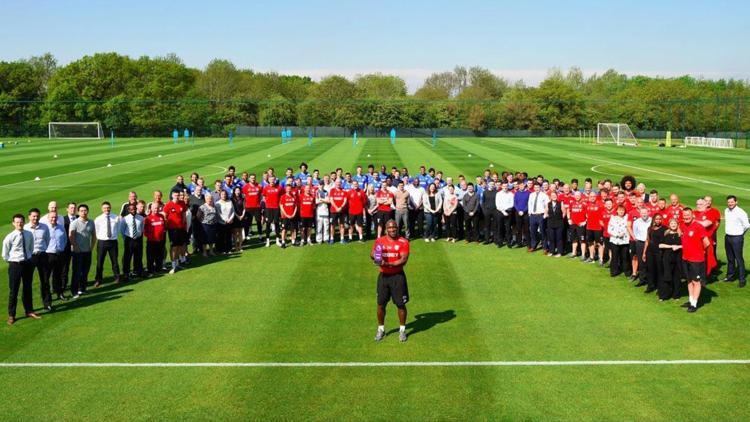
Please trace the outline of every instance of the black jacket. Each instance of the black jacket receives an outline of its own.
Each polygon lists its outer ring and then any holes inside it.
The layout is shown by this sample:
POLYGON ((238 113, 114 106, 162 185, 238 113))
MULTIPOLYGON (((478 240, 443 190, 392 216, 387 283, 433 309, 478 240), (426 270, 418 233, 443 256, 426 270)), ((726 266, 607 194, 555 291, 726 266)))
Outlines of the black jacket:
POLYGON ((558 228, 563 227, 564 223, 564 219, 562 209, 562 205, 560 202, 554 203, 550 201, 548 204, 547 212, 548 216, 546 224, 550 228, 558 228))

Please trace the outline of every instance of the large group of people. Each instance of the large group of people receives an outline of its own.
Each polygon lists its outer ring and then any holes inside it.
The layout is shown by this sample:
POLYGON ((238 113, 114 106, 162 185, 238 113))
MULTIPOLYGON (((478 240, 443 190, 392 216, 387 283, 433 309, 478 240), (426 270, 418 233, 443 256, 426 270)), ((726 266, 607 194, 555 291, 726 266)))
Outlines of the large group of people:
MULTIPOLYGON (((105 260, 109 259, 116 284, 163 273, 173 274, 189 264, 189 256, 241 253, 245 245, 290 247, 363 241, 386 234, 386 222, 394 220, 399 233, 412 240, 478 243, 540 252, 557 259, 563 256, 608 268, 612 278, 623 274, 650 293, 656 291, 660 300, 679 299, 687 282, 688 301, 684 305, 690 313, 698 309, 701 289, 716 269, 717 232, 723 218, 710 196, 698 198, 693 208, 683 204, 675 193, 663 196, 627 175, 619 181, 585 179, 581 186, 576 178, 569 182, 516 172, 487 170, 472 180, 459 174, 456 179, 421 165, 418 174, 411 174, 407 168, 358 166, 353 174, 339 168, 327 174, 309 170, 306 163, 300 163, 298 171, 288 167, 280 178, 272 167, 259 176, 246 172, 238 175, 232 165, 225 176, 210 188, 199 174, 193 172, 188 183, 179 175, 165 202, 161 191, 156 191, 147 203, 132 191, 118 211, 108 201, 96 205, 102 212, 93 219, 89 205, 70 202, 61 213, 56 202, 50 202, 46 214, 35 208, 11 218, 15 229, 3 240, 2 255, 9 264, 9 325, 15 322, 19 289, 26 316, 40 319, 32 304, 32 281, 37 273, 44 309, 53 311, 53 295, 62 302, 87 294, 90 269, 96 249, 94 289, 102 285, 105 260)), ((740 287, 745 287, 746 279, 742 249, 749 218, 730 195, 724 212, 727 265, 725 281, 739 280, 740 287)))

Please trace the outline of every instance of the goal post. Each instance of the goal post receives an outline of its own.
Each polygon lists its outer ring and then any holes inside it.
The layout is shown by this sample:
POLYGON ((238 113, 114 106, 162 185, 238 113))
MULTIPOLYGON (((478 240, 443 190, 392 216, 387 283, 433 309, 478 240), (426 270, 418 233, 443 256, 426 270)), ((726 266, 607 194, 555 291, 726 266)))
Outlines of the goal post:
POLYGON ((48 135, 49 139, 103 139, 104 137, 103 131, 100 122, 48 122, 48 135))
POLYGON ((596 144, 614 144, 620 146, 637 146, 638 144, 637 140, 628 125, 623 123, 598 123, 596 133, 596 144))
POLYGON ((733 140, 729 138, 721 138, 701 137, 689 136, 684 138, 684 147, 697 147, 718 148, 727 149, 736 148, 733 140))

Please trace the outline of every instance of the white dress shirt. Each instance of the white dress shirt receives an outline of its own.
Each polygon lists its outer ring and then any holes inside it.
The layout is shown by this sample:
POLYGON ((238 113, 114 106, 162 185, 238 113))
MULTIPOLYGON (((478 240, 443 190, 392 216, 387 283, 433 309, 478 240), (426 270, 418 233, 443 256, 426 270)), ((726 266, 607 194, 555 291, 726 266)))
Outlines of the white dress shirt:
POLYGON ((413 184, 409 184, 405 189, 409 194, 409 209, 419 209, 423 202, 423 197, 425 194, 425 189, 420 186, 415 187, 413 184))
POLYGON ((126 216, 121 218, 120 226, 122 235, 131 238, 136 239, 142 237, 143 233, 144 224, 144 220, 143 216, 136 214, 135 216, 131 214, 127 214, 126 216), (133 236, 133 229, 135 229, 135 236, 133 236))
POLYGON ((99 215, 94 221, 96 237, 99 241, 117 240, 120 232, 120 217, 111 212, 108 216, 104 214, 99 215), (109 218, 110 230, 110 236, 107 236, 107 222, 109 218))
POLYGON ((742 236, 750 227, 750 222, 748 222, 748 216, 746 212, 738 206, 736 206, 732 209, 726 208, 724 213, 725 225, 725 234, 732 236, 742 236))
POLYGON ((648 230, 651 225, 652 221, 650 217, 645 220, 639 217, 633 223, 632 228, 635 240, 640 241, 646 241, 648 236, 648 230))
POLYGON ((2 257, 7 262, 14 262, 18 263, 30 259, 32 255, 34 245, 32 233, 25 230, 22 231, 14 230, 4 238, 2 246, 2 257))
POLYGON ((495 200, 496 209, 502 213, 507 216, 506 211, 514 207, 514 196, 513 192, 500 190, 497 194, 495 200))
POLYGON ((530 193, 528 204, 528 212, 530 215, 535 214, 542 214, 546 211, 549 198, 546 193, 540 191, 530 193))

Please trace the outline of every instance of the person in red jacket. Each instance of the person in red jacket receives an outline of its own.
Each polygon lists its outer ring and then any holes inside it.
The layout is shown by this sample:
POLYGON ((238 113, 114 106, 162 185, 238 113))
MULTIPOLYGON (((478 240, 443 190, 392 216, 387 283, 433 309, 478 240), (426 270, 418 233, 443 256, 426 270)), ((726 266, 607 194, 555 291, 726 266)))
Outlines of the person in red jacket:
POLYGON ((286 234, 291 231, 291 243, 294 247, 296 244, 296 234, 297 230, 295 225, 297 212, 297 200, 293 192, 293 186, 288 183, 285 186, 285 192, 281 197, 279 203, 279 208, 281 216, 281 247, 286 249, 286 234))
POLYGON ((266 240, 266 247, 270 247, 270 234, 272 226, 273 226, 276 236, 276 241, 277 245, 281 246, 280 233, 280 221, 279 200, 282 193, 281 189, 276 183, 276 178, 273 176, 269 176, 267 185, 262 189, 262 193, 265 204, 265 214, 264 216, 266 224, 265 232, 266 240))
POLYGON ((706 284, 706 250, 710 244, 705 228, 695 220, 692 209, 685 207, 682 211, 682 224, 680 228, 682 245, 682 258, 685 277, 688 281, 689 301, 681 306, 687 307, 687 311, 691 313, 697 311, 699 299, 702 287, 706 284))
POLYGON ((353 180, 351 189, 347 193, 347 197, 349 217, 349 240, 352 241, 353 233, 355 227, 359 237, 359 242, 364 242, 363 229, 365 214, 365 205, 367 202, 367 198, 363 190, 359 188, 359 183, 355 180, 353 180))
POLYGON ((253 173, 248 176, 248 182, 242 187, 242 191, 244 198, 245 215, 244 216, 243 223, 246 233, 246 239, 250 238, 252 226, 254 220, 257 227, 257 233, 262 242, 261 203, 261 197, 262 187, 257 182, 255 173, 253 173))
POLYGON ((174 190, 171 194, 171 200, 164 206, 163 211, 166 221, 166 226, 168 235, 170 242, 170 257, 172 261, 172 267, 169 273, 172 274, 178 269, 178 262, 184 263, 184 255, 186 250, 187 240, 187 225, 186 214, 187 206, 179 198, 181 193, 174 190))
POLYGON ((586 260, 586 205, 583 201, 582 194, 579 190, 573 193, 573 199, 567 209, 567 215, 572 242, 572 251, 570 258, 577 258, 577 249, 580 243, 581 260, 586 260))
POLYGON ((717 260, 717 232, 720 225, 721 219, 721 212, 716 208, 712 206, 713 198, 710 196, 705 196, 704 199, 706 202, 706 218, 713 223, 707 230, 708 237, 711 242, 713 246, 713 254, 714 260, 717 260))
POLYGON ((334 238, 336 228, 339 227, 340 237, 340 241, 342 244, 347 242, 345 235, 345 225, 348 223, 346 219, 347 215, 346 211, 347 201, 348 203, 347 192, 342 187, 341 179, 337 179, 335 183, 334 188, 330 190, 329 195, 330 199, 331 225, 331 239, 334 238))
POLYGON ((604 251, 604 247, 602 241, 602 212, 604 207, 603 204, 597 201, 597 195, 593 192, 589 193, 588 202, 586 205, 586 240, 589 252, 589 256, 586 262, 593 263, 597 255, 601 258, 604 251))
POLYGON ((315 225, 315 210, 316 204, 315 195, 312 190, 311 183, 306 183, 298 199, 299 207, 300 225, 300 229, 302 233, 300 245, 304 245, 307 241, 307 244, 311 244, 311 230, 315 225))
POLYGON ((150 212, 144 222, 144 235, 147 240, 146 250, 147 270, 151 276, 163 270, 164 257, 163 252, 166 240, 166 233, 165 218, 159 211, 160 205, 152 202, 150 212))

